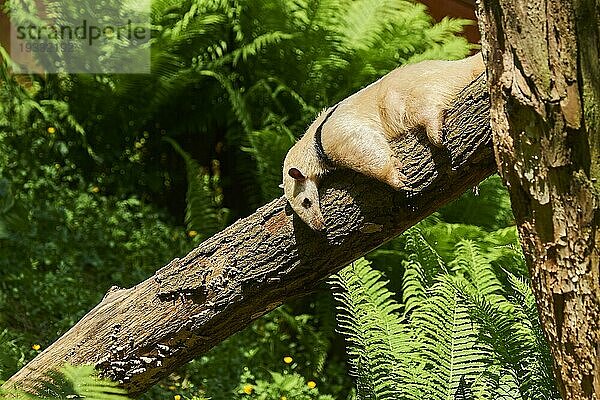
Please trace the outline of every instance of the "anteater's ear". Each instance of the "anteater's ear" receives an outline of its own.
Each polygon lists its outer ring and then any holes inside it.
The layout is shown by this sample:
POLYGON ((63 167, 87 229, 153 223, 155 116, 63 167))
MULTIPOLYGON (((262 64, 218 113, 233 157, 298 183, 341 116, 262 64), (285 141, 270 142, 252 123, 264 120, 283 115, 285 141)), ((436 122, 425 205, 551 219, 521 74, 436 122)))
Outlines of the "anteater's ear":
POLYGON ((297 181, 303 181, 307 178, 302 174, 302 172, 296 168, 290 168, 288 172, 288 173, 291 177, 297 181))

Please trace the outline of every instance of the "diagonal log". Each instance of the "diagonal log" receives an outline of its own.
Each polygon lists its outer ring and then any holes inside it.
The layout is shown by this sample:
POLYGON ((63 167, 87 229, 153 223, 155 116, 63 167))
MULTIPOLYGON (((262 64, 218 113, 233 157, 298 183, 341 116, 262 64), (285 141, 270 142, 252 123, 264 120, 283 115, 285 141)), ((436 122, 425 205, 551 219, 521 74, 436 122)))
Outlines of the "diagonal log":
POLYGON ((7 381, 5 386, 32 390, 48 370, 60 368, 64 363, 95 365, 104 375, 121 382, 132 396, 142 394, 161 378, 195 357, 206 352, 223 340, 289 299, 310 293, 317 284, 349 263, 393 238, 496 171, 489 127, 489 101, 483 75, 459 94, 447 116, 444 128, 446 149, 431 147, 423 133, 410 133, 394 144, 397 155, 405 166, 403 171, 412 185, 412 191, 395 192, 386 185, 350 171, 336 171, 324 179, 321 188, 321 203, 327 226, 326 232, 313 232, 292 213, 284 198, 278 198, 204 242, 183 258, 174 260, 147 280, 129 289, 112 288, 100 303, 65 334, 7 381))

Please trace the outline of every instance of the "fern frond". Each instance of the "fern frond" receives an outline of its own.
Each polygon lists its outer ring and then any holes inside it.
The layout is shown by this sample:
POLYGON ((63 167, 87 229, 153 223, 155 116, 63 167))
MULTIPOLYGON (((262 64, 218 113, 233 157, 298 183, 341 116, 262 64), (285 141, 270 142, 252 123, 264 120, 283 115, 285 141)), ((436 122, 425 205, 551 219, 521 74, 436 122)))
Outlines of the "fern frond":
POLYGON ((473 396, 471 388, 471 384, 468 383, 463 375, 459 383, 457 390, 454 394, 453 400, 470 400, 474 397, 473 396))
POLYGON ((315 29, 315 27, 331 27, 335 28, 340 26, 340 20, 339 16, 347 9, 352 2, 348 0, 313 0, 311 1, 304 1, 302 4, 307 11, 309 24, 308 27, 311 29, 315 29))
POLYGON ((48 380, 42 383, 38 393, 35 393, 34 398, 47 398, 59 400, 65 400, 73 398, 85 398, 91 400, 123 400, 127 398, 127 394, 125 390, 119 387, 117 383, 104 379, 98 377, 98 373, 92 365, 74 366, 70 365, 66 365, 59 371, 52 371, 48 373, 48 380))
POLYGON ((484 370, 486 360, 489 356, 488 350, 478 342, 478 329, 471 319, 468 306, 461 292, 449 276, 444 276, 433 287, 430 291, 430 297, 412 314, 411 324, 422 333, 421 353, 431 373, 430 399, 445 399, 452 398, 459 389, 462 381, 471 382, 477 379, 484 370))
POLYGON ((435 243, 435 248, 438 253, 447 263, 455 258, 455 248, 458 243, 465 239, 472 240, 478 242, 489 233, 477 226, 451 223, 439 223, 422 228, 422 233, 429 243, 435 243))
POLYGON ((258 171, 257 175, 264 201, 277 197, 282 193, 279 187, 282 181, 281 170, 285 156, 287 152, 294 142, 294 138, 291 132, 284 125, 280 125, 277 130, 264 130, 252 132, 249 138, 250 146, 242 148, 251 154, 256 161, 258 171))
POLYGON ((224 75, 210 70, 201 70, 198 74, 214 78, 221 84, 228 94, 232 108, 246 134, 250 134, 252 131, 252 120, 251 115, 247 109, 245 101, 240 92, 234 88, 232 81, 224 75))
POLYGON ((406 240, 405 251, 408 255, 408 259, 411 261, 417 261, 426 267, 425 271, 428 286, 433 285, 435 278, 442 273, 447 273, 448 270, 444 262, 437 251, 423 235, 421 229, 417 227, 408 230, 403 236, 406 240))
POLYGON ((165 140, 172 145, 176 152, 180 154, 186 163, 188 186, 186 197, 186 212, 185 221, 189 230, 198 232, 202 238, 206 238, 217 232, 225 227, 227 220, 228 210, 222 207, 222 198, 218 173, 212 175, 202 169, 196 161, 176 143, 173 139, 166 137, 165 140))
POLYGON ((78 367, 67 365, 61 370, 64 376, 68 381, 72 382, 75 392, 86 399, 95 400, 123 400, 127 395, 124 389, 118 387, 118 384, 109 380, 98 378, 96 371, 92 365, 78 367))
POLYGON ((455 253, 456 257, 452 264, 452 268, 453 272, 465 273, 469 275, 470 281, 475 287, 478 293, 484 296, 488 296, 497 295, 503 292, 502 284, 498 278, 496 272, 482 252, 477 244, 469 240, 463 240, 457 244, 455 253))
POLYGON ((333 277, 331 283, 334 289, 334 296, 340 304, 338 308, 338 328, 346 336, 351 371, 357 378, 358 398, 394 399, 403 398, 421 398, 425 372, 414 361, 415 339, 401 322, 399 314, 400 305, 392 299, 392 293, 387 290, 381 273, 371 268, 368 262, 362 259, 349 266, 333 277))
POLYGON ((555 378, 553 374, 553 360, 549 350, 539 318, 536 301, 528 281, 523 278, 517 277, 511 273, 507 272, 509 282, 513 291, 508 297, 514 307, 515 325, 521 336, 520 349, 516 349, 523 357, 523 390, 533 399, 556 398, 557 394, 555 384, 555 378))
POLYGON ((486 297, 466 290, 463 292, 471 305, 471 315, 481 328, 479 336, 480 341, 488 346, 491 351, 491 355, 487 362, 488 366, 483 381, 494 391, 502 392, 501 388, 506 386, 506 382, 502 383, 503 377, 508 374, 512 376, 511 380, 521 397, 525 399, 551 399, 556 398, 556 390, 554 386, 554 381, 549 374, 551 370, 551 360, 548 365, 541 360, 545 359, 540 353, 547 349, 546 345, 541 346, 536 337, 536 332, 531 329, 531 323, 521 309, 521 305, 509 302, 505 299, 486 297))
MULTIPOLYGON (((528 400, 529 398, 523 396, 519 389, 519 386, 514 371, 497 366, 493 366, 488 369, 473 386, 473 390, 476 399, 485 400, 528 400)), ((552 399, 549 397, 545 399, 552 399)))
POLYGON ((232 52, 218 59, 212 64, 207 65, 209 68, 213 69, 227 63, 231 63, 234 67, 241 62, 247 62, 249 58, 257 55, 266 48, 277 44, 284 40, 291 40, 295 35, 278 31, 274 31, 260 35, 252 40, 252 42, 243 45, 232 52))
POLYGON ((367 0, 358 0, 350 3, 344 13, 340 17, 342 24, 330 25, 334 28, 339 27, 338 33, 341 39, 339 45, 345 52, 367 50, 373 47, 381 41, 384 31, 390 28, 400 12, 407 7, 408 2, 400 2, 393 0, 383 0, 379 1, 367 0))
POLYGON ((439 255, 425 239, 418 228, 412 228, 403 235, 406 241, 405 250, 409 257, 403 262, 404 270, 403 282, 402 286, 403 290, 402 294, 405 307, 405 318, 426 299, 427 290, 433 285, 435 277, 441 273, 447 271, 445 266, 439 255))
POLYGON ((529 281, 518 277, 511 273, 507 272, 509 282, 513 291, 508 297, 517 308, 523 321, 528 321, 528 325, 532 327, 537 326, 533 329, 538 329, 540 326, 536 300, 531 289, 529 281))
POLYGON ((279 79, 275 77, 268 77, 266 81, 274 83, 277 85, 273 92, 274 99, 276 98, 282 93, 286 93, 298 103, 301 107, 301 111, 307 115, 313 115, 317 113, 317 109, 314 107, 308 104, 306 100, 296 91, 287 85, 279 79))
POLYGON ((509 194, 498 175, 495 175, 481 182, 476 189, 467 192, 454 202, 442 208, 440 211, 442 218, 447 222, 459 222, 463 224, 476 225, 490 231, 496 231, 514 225, 514 218, 511 207, 509 194))

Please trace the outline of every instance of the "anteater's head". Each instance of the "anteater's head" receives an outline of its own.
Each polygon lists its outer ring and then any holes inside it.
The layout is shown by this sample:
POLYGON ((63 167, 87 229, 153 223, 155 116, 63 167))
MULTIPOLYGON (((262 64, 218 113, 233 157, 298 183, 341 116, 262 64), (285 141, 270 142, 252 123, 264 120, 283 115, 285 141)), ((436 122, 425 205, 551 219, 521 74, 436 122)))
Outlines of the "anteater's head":
POLYGON ((337 106, 328 110, 324 110, 309 127, 306 133, 290 150, 285 158, 283 172, 283 187, 285 195, 293 209, 303 221, 309 225, 313 230, 323 230, 325 226, 320 206, 318 188, 321 177, 333 168, 333 161, 328 156, 323 148, 322 137, 325 133, 324 126, 335 111, 337 106))
POLYGON ((316 157, 315 151, 310 144, 306 146, 302 139, 289 151, 284 161, 283 176, 283 187, 285 196, 293 209, 300 218, 314 230, 320 231, 325 228, 323 216, 321 212, 319 199, 318 186, 320 178, 323 173, 323 167, 318 165, 318 160, 316 157))

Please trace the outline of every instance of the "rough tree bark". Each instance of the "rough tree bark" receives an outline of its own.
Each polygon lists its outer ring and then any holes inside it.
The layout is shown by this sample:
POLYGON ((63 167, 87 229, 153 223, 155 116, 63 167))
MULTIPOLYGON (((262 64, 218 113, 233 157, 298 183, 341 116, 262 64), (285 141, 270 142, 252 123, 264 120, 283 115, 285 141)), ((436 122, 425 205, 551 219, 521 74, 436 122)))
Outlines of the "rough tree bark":
POLYGON ((483 0, 480 6, 480 19, 491 100, 491 119, 496 157, 500 173, 508 186, 524 252, 528 261, 543 326, 555 360, 555 371, 563 397, 567 399, 600 399, 600 289, 599 260, 600 238, 600 61, 600 3, 596 0, 529 0, 483 0))
POLYGON ((5 386, 16 386, 26 390, 33 389, 44 373, 67 362, 73 364, 94 364, 105 375, 121 382, 131 395, 141 394, 162 377, 246 326, 252 321, 291 298, 310 293, 316 284, 354 260, 399 234, 466 190, 476 185, 496 170, 489 127, 489 102, 484 78, 480 77, 459 95, 447 117, 445 127, 447 150, 433 149, 423 134, 408 135, 396 144, 397 155, 405 164, 404 172, 413 184, 413 192, 395 192, 385 185, 349 171, 337 171, 322 183, 321 200, 328 229, 325 234, 311 231, 292 213, 284 198, 275 200, 206 241, 182 259, 175 259, 152 277, 132 288, 110 290, 102 301, 69 331, 6 382, 5 386))

